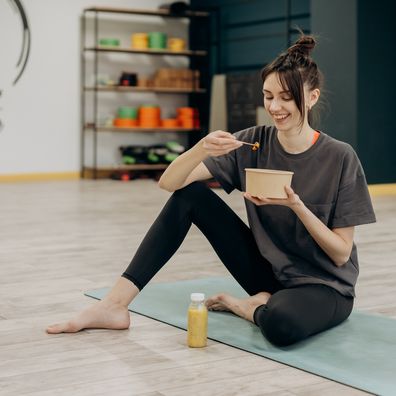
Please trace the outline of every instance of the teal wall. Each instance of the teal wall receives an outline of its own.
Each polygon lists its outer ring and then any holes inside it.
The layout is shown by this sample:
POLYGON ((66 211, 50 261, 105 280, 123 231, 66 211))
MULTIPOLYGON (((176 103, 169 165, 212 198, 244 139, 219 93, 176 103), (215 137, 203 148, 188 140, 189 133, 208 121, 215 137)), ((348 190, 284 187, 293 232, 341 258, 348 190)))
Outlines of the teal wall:
MULTIPOLYGON (((220 51, 213 50, 216 72, 224 73, 248 70, 260 70, 265 64, 269 62, 288 46, 288 27, 294 28, 297 26, 303 29, 309 30, 309 0, 191 0, 192 6, 200 7, 219 8, 219 35, 213 34, 212 41, 215 46, 220 41, 220 51), (291 21, 287 20, 286 15, 290 5, 291 21)), ((292 39, 297 36, 292 34, 292 39)))
POLYGON ((365 165, 366 176, 370 182, 383 183, 396 182, 396 49, 396 2, 392 0, 379 0, 375 1, 358 1, 358 74, 358 88, 357 147, 360 158, 365 165))
POLYGON ((294 41, 298 35, 290 32, 288 28, 298 27, 319 37, 319 45, 312 54, 325 75, 324 106, 319 127, 330 135, 349 143, 355 148, 361 160, 369 183, 396 183, 396 119, 394 115, 396 84, 395 74, 396 2, 392 0, 287 0, 190 0, 193 6, 218 8, 219 22, 219 33, 212 34, 212 73, 228 73, 248 71, 257 71, 288 47, 290 41, 294 41), (291 19, 287 19, 288 9, 291 19), (219 51, 215 50, 219 42, 219 51))
POLYGON ((315 52, 315 58, 324 73, 326 81, 326 95, 329 106, 321 127, 331 135, 350 144, 355 148, 362 163, 369 183, 396 183, 396 121, 394 115, 396 84, 395 40, 396 36, 396 3, 391 0, 370 1, 366 0, 334 0, 330 3, 326 0, 311 0, 311 30, 320 37, 320 44, 315 52))
POLYGON ((321 98, 325 100, 326 107, 322 114, 321 129, 336 138, 349 143, 355 148, 357 147, 357 85, 358 81, 357 70, 358 66, 357 51, 357 0, 334 0, 330 3, 326 0, 311 0, 311 25, 313 33, 318 35, 319 43, 313 54, 314 58, 325 77, 325 88, 321 98))

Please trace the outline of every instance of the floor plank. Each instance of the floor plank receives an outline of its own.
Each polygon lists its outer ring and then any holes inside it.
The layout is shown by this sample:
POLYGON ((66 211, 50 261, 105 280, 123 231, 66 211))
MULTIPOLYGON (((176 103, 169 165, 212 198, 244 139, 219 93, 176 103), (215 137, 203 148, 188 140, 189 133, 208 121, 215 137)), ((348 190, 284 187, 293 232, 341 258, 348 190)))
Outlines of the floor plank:
MULTIPOLYGON (((186 347, 186 332, 138 315, 132 315, 132 328, 124 331, 89 330, 77 334, 50 336, 43 331, 47 324, 67 319, 75 312, 93 302, 82 293, 90 289, 110 286, 125 268, 148 228, 169 196, 148 179, 126 183, 106 180, 100 181, 76 181, 2 184, 0 197, 2 226, 0 230, 0 395, 7 395, 129 395, 150 396, 205 395, 270 395, 274 396, 309 395, 364 395, 361 391, 322 378, 212 341, 203 350, 192 350, 186 347)), ((356 235, 361 265, 355 308, 396 318, 396 262, 394 251, 396 244, 396 197, 388 196, 373 199, 378 221, 375 225, 358 227, 356 235)), ((194 226, 174 258, 153 278, 154 283, 228 274, 207 242, 194 226)), ((246 222, 243 201, 239 193, 226 194, 222 191, 215 190, 246 222)))

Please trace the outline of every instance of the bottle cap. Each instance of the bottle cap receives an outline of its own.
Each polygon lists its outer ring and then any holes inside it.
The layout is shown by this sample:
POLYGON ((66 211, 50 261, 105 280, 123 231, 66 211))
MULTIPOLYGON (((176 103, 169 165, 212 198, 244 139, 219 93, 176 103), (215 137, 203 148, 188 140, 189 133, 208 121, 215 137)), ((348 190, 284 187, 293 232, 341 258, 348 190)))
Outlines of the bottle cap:
POLYGON ((205 299, 205 294, 203 293, 191 293, 191 301, 197 302, 204 301, 205 299))

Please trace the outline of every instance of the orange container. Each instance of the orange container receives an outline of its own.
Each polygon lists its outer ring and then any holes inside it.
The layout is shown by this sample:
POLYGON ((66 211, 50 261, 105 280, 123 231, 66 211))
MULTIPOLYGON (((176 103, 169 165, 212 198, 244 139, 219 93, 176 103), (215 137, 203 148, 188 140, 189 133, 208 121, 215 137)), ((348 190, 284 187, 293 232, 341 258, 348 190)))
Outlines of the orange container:
POLYGON ((146 128, 157 128, 161 126, 161 123, 159 119, 145 119, 139 121, 139 127, 146 128))
POLYGON ((177 117, 179 121, 179 123, 181 127, 190 129, 199 128, 200 125, 198 109, 191 107, 179 107, 181 108, 177 108, 177 117))
POLYGON ((157 106, 141 106, 139 109, 139 119, 146 118, 156 118, 160 119, 160 108, 157 106))
POLYGON ((148 128, 156 128, 161 126, 161 121, 160 117, 161 113, 160 108, 159 106, 141 106, 139 109, 139 124, 141 127, 148 128))
POLYGON ((162 119, 161 123, 163 128, 176 128, 180 126, 179 124, 179 120, 175 118, 170 118, 168 119, 162 119))
POLYGON ((195 108, 190 107, 181 107, 177 108, 177 114, 178 116, 182 116, 186 117, 188 116, 193 117, 195 108))
POLYGON ((194 129, 194 120, 191 118, 179 118, 179 123, 182 128, 194 129))
POLYGON ((128 119, 119 118, 115 118, 113 122, 113 125, 116 127, 136 127, 137 125, 137 121, 136 119, 132 119, 126 118, 128 119))

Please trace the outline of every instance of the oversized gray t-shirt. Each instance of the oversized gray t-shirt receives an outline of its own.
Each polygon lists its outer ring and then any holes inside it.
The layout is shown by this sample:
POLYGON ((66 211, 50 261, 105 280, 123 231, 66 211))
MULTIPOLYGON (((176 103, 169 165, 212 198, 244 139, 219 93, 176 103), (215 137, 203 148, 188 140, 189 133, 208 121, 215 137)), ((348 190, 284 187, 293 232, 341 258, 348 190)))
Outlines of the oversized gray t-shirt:
MULTIPOLYGON (((208 158, 203 162, 228 194, 234 189, 245 191, 245 168, 261 168, 294 171, 291 187, 309 209, 330 229, 371 223, 376 221, 363 170, 357 155, 351 146, 335 139, 322 132, 316 143, 303 153, 291 154, 285 151, 278 140, 275 127, 257 126, 235 133, 237 139, 253 143, 260 142, 259 151, 253 151, 246 145, 226 155, 208 158)), ((262 256, 270 262, 275 276, 286 288, 306 284, 318 283, 328 285, 346 296, 355 296, 354 289, 359 271, 357 251, 354 243, 349 261, 338 268, 311 236, 302 223, 290 208, 278 205, 270 205, 258 206, 245 199, 248 222, 262 256)))

